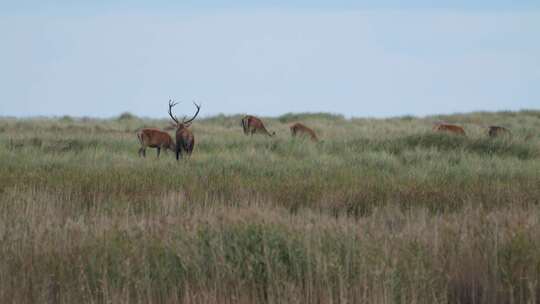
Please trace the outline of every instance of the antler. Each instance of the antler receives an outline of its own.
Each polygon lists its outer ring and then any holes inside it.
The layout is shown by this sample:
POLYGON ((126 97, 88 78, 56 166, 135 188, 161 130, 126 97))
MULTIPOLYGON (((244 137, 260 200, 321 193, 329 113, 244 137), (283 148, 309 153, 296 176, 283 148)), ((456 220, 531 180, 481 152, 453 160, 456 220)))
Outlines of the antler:
POLYGON ((185 118, 184 117, 183 121, 184 124, 188 124, 192 122, 197 116, 200 110, 201 105, 197 105, 193 100, 193 104, 196 106, 197 110, 194 116, 190 119, 186 121, 185 122, 185 118))
POLYGON ((179 103, 175 102, 177 103, 172 102, 171 98, 169 101, 169 108, 168 113, 173 121, 177 124, 179 124, 179 122, 176 116, 173 116, 172 112, 172 108, 179 103))

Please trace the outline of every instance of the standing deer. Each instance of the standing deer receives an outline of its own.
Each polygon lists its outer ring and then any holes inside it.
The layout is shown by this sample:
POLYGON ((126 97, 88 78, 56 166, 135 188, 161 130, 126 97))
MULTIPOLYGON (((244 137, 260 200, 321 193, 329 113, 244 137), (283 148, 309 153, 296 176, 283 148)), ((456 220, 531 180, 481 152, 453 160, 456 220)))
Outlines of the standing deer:
POLYGON ((196 112, 192 118, 186 121, 184 117, 180 123, 177 118, 177 117, 172 114, 172 108, 179 103, 173 103, 172 100, 169 100, 169 108, 168 113, 173 121, 172 125, 176 130, 176 149, 175 147, 177 161, 182 157, 182 152, 185 152, 189 157, 194 149, 195 139, 193 133, 189 129, 191 123, 197 116, 200 110, 200 106, 193 102, 196 108, 197 108, 196 112))
POLYGON ((446 123, 438 123, 440 124, 436 124, 433 128, 433 131, 440 132, 446 132, 465 136, 466 134, 463 128, 460 126, 455 125, 446 123))
POLYGON ((496 137, 500 136, 505 135, 509 136, 511 133, 509 132, 511 131, 506 128, 499 126, 489 126, 488 129, 488 135, 491 137, 496 137))
POLYGON ((300 136, 309 136, 313 141, 317 142, 319 140, 318 139, 314 131, 310 128, 300 123, 296 123, 291 126, 290 125, 291 134, 293 137, 300 136))
POLYGON ((138 152, 139 156, 146 157, 146 148, 149 147, 153 148, 157 148, 157 157, 159 158, 162 147, 165 150, 169 149, 174 152, 175 148, 175 144, 171 136, 166 132, 159 129, 151 128, 145 128, 140 130, 136 134, 138 139, 141 146, 138 152))
POLYGON ((254 116, 248 115, 246 115, 246 116, 242 118, 241 123, 245 135, 252 135, 256 133, 266 134, 266 135, 270 136, 274 136, 275 132, 269 133, 260 119, 254 116))

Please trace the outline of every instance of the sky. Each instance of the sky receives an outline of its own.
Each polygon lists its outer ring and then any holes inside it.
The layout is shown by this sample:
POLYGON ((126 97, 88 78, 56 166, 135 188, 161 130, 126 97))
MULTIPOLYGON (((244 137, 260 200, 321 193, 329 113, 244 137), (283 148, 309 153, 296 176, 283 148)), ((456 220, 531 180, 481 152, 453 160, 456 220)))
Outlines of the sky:
POLYGON ((341 1, 304 0, 242 1, 215 0, 198 2, 161 0, 153 1, 0 0, 0 116, 77 116, 112 117, 126 111, 144 117, 166 117, 168 99, 182 101, 177 107, 178 116, 194 113, 193 100, 202 104, 201 116, 242 113, 275 116, 290 112, 328 112, 357 117, 382 117, 480 111, 540 109, 540 1, 464 1, 391 0, 341 1))

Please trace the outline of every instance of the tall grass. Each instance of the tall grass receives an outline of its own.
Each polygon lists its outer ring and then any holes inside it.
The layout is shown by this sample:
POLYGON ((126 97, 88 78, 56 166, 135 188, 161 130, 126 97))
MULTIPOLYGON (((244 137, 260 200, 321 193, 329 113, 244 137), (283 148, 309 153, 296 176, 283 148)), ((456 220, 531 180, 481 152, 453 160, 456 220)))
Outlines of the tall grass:
POLYGON ((350 119, 323 113, 285 115, 276 119, 264 119, 267 126, 278 133, 277 138, 243 136, 238 116, 218 116, 196 121, 192 128, 197 140, 194 153, 190 160, 176 162, 172 154, 163 153, 159 160, 151 151, 144 160, 138 157, 135 130, 144 126, 164 127, 167 121, 131 117, 106 120, 72 118, 46 119, 0 119, 0 303, 71 303, 75 302, 118 303, 537 303, 540 299, 540 138, 532 131, 540 125, 539 111, 518 112, 476 113, 440 117, 383 119, 350 119), (320 144, 290 137, 288 125, 299 120, 313 127, 323 140, 320 144), (432 122, 438 120, 462 122, 469 136, 463 137, 430 133, 432 122), (503 124, 512 129, 512 138, 490 139, 480 125, 503 124))

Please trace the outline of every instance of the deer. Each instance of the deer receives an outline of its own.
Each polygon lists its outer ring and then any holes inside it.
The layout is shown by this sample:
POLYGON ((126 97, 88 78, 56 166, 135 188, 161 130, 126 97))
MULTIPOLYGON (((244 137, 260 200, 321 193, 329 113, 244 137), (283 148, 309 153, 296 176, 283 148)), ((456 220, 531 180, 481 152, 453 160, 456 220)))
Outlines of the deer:
POLYGON ((176 139, 176 145, 175 149, 177 162, 182 156, 183 151, 187 156, 191 156, 194 146, 195 142, 195 138, 193 134, 189 128, 194 119, 196 118, 199 113, 201 106, 193 102, 193 103, 197 109, 193 117, 187 120, 184 117, 181 122, 178 119, 172 112, 172 108, 178 104, 178 102, 174 102, 171 100, 169 100, 169 108, 168 113, 172 120, 171 126, 176 129, 175 137, 176 139))
POLYGON ((266 134, 267 135, 271 137, 275 135, 275 132, 270 133, 265 127, 261 120, 255 116, 247 115, 242 118, 241 123, 245 135, 252 135, 256 133, 266 134))
POLYGON ((444 123, 438 123, 433 127, 433 131, 438 132, 448 132, 448 133, 460 135, 465 136, 466 134, 463 128, 460 126, 452 124, 444 123))
POLYGON ((500 126, 489 126, 488 129, 488 133, 489 137, 497 137, 505 135, 509 136, 511 134, 510 130, 504 127, 500 126))
POLYGON ((175 144, 171 136, 166 132, 159 129, 153 128, 143 128, 136 133, 138 139, 141 146, 138 152, 139 156, 146 157, 146 147, 157 148, 157 158, 159 158, 161 149, 175 151, 175 144))
POLYGON ((293 137, 300 136, 309 136, 314 142, 318 142, 318 139, 314 131, 310 128, 300 123, 296 123, 291 126, 290 125, 291 134, 293 137))

